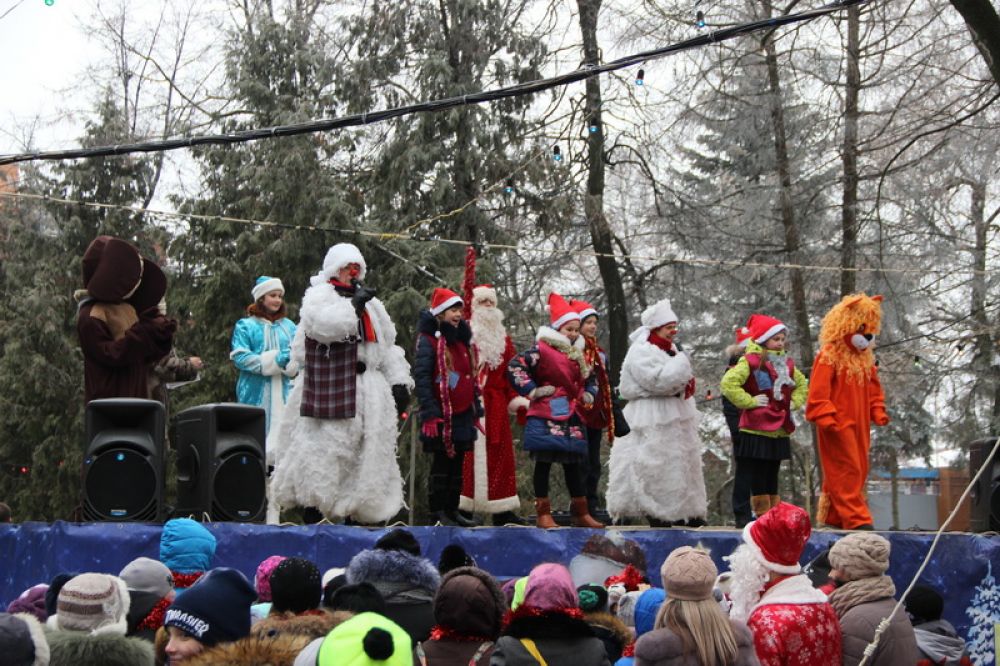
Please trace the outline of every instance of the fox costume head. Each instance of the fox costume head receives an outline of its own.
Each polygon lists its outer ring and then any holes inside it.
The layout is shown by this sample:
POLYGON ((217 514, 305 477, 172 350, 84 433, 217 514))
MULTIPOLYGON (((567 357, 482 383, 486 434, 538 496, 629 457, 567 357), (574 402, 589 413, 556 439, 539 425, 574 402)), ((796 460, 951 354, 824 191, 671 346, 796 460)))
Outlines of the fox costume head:
POLYGON ((872 348, 874 337, 879 334, 881 326, 881 296, 869 296, 863 293, 856 293, 844 297, 823 317, 819 338, 824 359, 838 371, 846 370, 848 381, 861 382, 868 379, 875 364, 872 348))

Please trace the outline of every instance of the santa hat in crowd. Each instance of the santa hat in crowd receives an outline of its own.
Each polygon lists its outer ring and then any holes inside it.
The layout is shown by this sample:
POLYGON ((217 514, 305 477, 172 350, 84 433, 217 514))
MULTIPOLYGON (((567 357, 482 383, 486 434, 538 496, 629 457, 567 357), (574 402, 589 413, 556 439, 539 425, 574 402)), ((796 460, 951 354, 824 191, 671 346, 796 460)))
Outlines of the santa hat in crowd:
POLYGON ((487 300, 491 301, 494 307, 498 304, 497 292, 492 284, 480 284, 473 288, 473 305, 478 302, 487 300))
POLYGON ((562 326, 571 321, 581 319, 579 314, 559 293, 551 292, 548 297, 548 304, 547 308, 550 316, 550 321, 552 329, 558 331, 562 326))
POLYGON ((811 526, 808 514, 802 509, 790 503, 780 502, 777 506, 773 507, 756 520, 748 524, 743 530, 743 540, 749 547, 755 558, 769 570, 781 574, 798 574, 801 570, 799 560, 811 533, 811 526))
POLYGON ((338 243, 330 248, 325 256, 321 272, 311 280, 312 284, 322 283, 337 277, 341 268, 353 263, 359 264, 360 269, 356 279, 363 280, 366 273, 366 262, 359 249, 351 243, 338 243))
POLYGON ((748 342, 751 338, 751 331, 749 327, 745 325, 735 328, 735 344, 741 348, 745 348, 748 342))
POLYGON ((433 291, 430 304, 430 312, 436 316, 455 306, 459 306, 463 304, 462 298, 455 292, 449 289, 438 287, 433 291))
POLYGON ((579 314, 581 321, 590 316, 599 316, 599 314, 595 307, 586 301, 578 300, 571 300, 570 303, 572 308, 579 314))
POLYGON ((254 301, 258 300, 265 295, 273 291, 279 291, 284 294, 285 290, 280 279, 268 276, 259 276, 256 280, 251 293, 254 301))
POLYGON ((745 328, 749 328, 750 334, 752 338, 756 343, 761 344, 781 332, 787 332, 787 327, 778 319, 767 315, 759 314, 752 314, 748 320, 745 328))

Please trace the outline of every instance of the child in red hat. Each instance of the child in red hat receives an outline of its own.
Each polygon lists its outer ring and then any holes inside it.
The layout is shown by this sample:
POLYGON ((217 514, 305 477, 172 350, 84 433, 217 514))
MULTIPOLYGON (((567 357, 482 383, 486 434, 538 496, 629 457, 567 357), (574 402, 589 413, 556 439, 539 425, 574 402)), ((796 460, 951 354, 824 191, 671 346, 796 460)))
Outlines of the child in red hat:
POLYGON ((535 461, 533 480, 536 499, 537 527, 550 528, 557 526, 551 515, 551 505, 549 497, 549 475, 553 463, 562 463, 571 501, 572 524, 579 527, 604 528, 602 524, 592 518, 588 509, 582 465, 587 456, 587 442, 581 414, 593 405, 597 394, 596 377, 583 355, 584 342, 580 334, 580 314, 560 295, 554 292, 549 295, 550 326, 541 326, 537 333, 535 346, 515 356, 508 365, 511 383, 517 392, 530 400, 524 434, 524 445, 535 461))
POLYGON ((428 487, 430 511, 434 520, 444 525, 473 527, 479 524, 458 511, 463 478, 462 473, 464 453, 472 450, 483 413, 475 373, 476 365, 471 346, 472 330, 463 315, 463 301, 455 292, 444 288, 435 288, 429 308, 420 311, 413 373, 420 408, 421 435, 424 451, 433 454, 428 487))
POLYGON ((736 486, 743 485, 749 479, 752 511, 759 517, 779 503, 778 482, 781 461, 790 458, 790 435, 796 429, 790 413, 804 405, 808 390, 806 378, 786 353, 787 328, 780 320, 766 315, 752 314, 746 325, 750 332, 745 354, 722 378, 721 387, 724 396, 738 409, 742 410, 739 421, 739 432, 734 448, 736 463, 736 486))

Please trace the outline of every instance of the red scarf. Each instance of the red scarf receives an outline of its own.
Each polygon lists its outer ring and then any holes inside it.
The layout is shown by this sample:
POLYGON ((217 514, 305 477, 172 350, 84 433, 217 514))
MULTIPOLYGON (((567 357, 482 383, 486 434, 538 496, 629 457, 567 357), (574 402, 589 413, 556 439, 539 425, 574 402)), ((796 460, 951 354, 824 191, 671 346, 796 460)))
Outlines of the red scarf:
POLYGON ((137 625, 136 631, 147 630, 156 630, 163 626, 166 610, 171 605, 171 601, 165 597, 157 602, 146 617, 137 625))
POLYGON ((671 340, 665 339, 658 335, 652 332, 650 332, 648 339, 649 342, 666 352, 672 356, 677 352, 674 350, 674 346, 671 340))
MULTIPOLYGON (((361 319, 363 330, 363 334, 364 342, 377 342, 377 337, 372 324, 370 315, 366 307, 362 314, 361 319)), ((330 278, 329 283, 336 288, 353 293, 356 289, 355 285, 346 284, 339 281, 334 278, 330 278)))
POLYGON ((521 605, 516 610, 508 611, 505 615, 503 622, 504 627, 509 626, 512 621, 522 618, 529 617, 544 617, 550 615, 565 615, 578 620, 585 620, 584 612, 578 607, 543 609, 532 606, 521 605))
POLYGON ((173 580, 175 589, 185 589, 191 587, 205 572, 182 573, 172 571, 173 580))
POLYGON ((627 645, 622 649, 621 656, 624 657, 635 657, 635 643, 633 642, 627 645))
POLYGON ((585 343, 584 354, 585 362, 596 370, 599 386, 599 392, 602 398, 604 412, 607 416, 608 422, 606 433, 609 445, 613 444, 615 438, 614 433, 615 426, 610 383, 607 370, 601 358, 600 351, 596 338, 584 336, 585 343))

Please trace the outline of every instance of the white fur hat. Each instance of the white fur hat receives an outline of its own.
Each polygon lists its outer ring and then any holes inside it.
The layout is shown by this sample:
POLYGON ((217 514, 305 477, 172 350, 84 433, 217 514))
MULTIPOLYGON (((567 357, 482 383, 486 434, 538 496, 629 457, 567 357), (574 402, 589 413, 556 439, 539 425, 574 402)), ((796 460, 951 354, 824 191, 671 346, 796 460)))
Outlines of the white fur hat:
POLYGON ((322 273, 324 281, 336 277, 341 268, 352 263, 356 263, 360 265, 360 272, 358 279, 363 280, 366 273, 366 263, 364 258, 360 251, 354 244, 348 243, 338 243, 329 249, 324 259, 322 273))
POLYGON ((273 291, 279 291, 283 294, 286 292, 280 279, 267 276, 258 277, 252 290, 252 296, 254 301, 256 301, 265 295, 273 291))
POLYGON ((652 330, 669 323, 678 321, 676 315, 672 309, 668 298, 664 298, 645 309, 641 316, 641 324, 651 330, 652 330))

